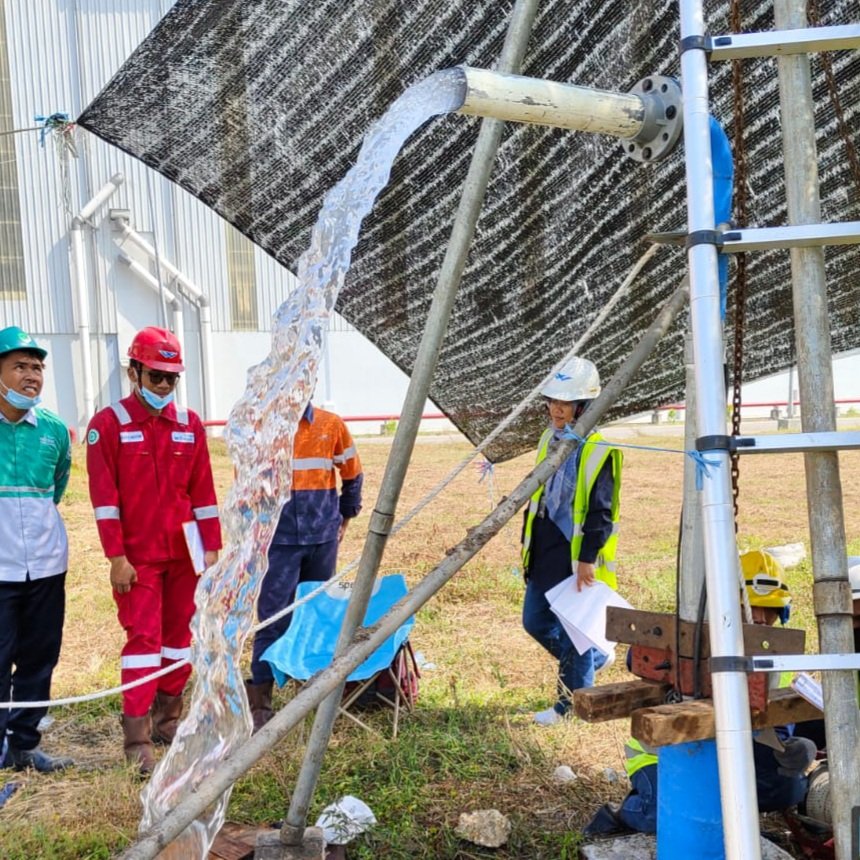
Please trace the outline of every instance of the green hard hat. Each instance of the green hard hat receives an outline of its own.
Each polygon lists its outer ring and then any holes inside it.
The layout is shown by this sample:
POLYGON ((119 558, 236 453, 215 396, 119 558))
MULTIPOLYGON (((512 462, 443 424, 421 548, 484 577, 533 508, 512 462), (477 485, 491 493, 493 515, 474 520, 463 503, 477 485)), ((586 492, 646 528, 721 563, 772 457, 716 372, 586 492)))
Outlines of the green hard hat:
POLYGON ((32 336, 25 332, 19 327, 15 326, 11 326, 4 329, 0 330, 0 355, 19 350, 24 350, 34 352, 43 360, 47 357, 47 350, 39 346, 32 336))

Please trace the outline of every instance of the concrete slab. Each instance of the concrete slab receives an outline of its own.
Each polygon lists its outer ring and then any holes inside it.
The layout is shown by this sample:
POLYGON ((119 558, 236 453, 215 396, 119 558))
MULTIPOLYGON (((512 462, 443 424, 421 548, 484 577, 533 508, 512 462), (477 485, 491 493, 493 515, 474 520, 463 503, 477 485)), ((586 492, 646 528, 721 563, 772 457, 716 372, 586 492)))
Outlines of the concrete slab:
POLYGON ((280 831, 268 832, 263 832, 258 835, 254 856, 254 860, 325 860, 325 842, 321 828, 309 827, 305 829, 301 845, 286 845, 280 841, 280 831))
MULTIPOLYGON (((580 850, 581 860, 656 860, 657 856, 656 847, 656 836, 652 834, 642 834, 638 833, 600 841, 583 846, 580 850)), ((761 841, 762 860, 793 860, 792 856, 778 846, 763 837, 761 841)))

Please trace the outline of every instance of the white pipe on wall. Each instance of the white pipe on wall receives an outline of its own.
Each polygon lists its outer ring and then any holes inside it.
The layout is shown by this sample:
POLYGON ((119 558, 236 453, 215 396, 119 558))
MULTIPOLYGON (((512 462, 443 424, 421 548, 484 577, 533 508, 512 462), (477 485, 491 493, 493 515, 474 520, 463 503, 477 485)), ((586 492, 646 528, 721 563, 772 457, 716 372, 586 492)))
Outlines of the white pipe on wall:
MULTIPOLYGON (((172 324, 172 329, 180 343, 181 354, 185 356, 185 345, 184 316, 181 299, 161 284, 157 278, 149 272, 146 268, 123 252, 118 257, 119 261, 125 265, 155 292, 159 297, 163 297, 166 303, 171 308, 172 324)), ((176 398, 181 404, 186 402, 184 387, 181 376, 176 387, 176 398)))
POLYGON ((170 275, 182 288, 198 309, 202 358, 203 416, 205 421, 215 419, 214 378, 214 365, 210 303, 208 298, 201 289, 168 260, 157 256, 155 248, 126 222, 122 220, 119 224, 120 234, 120 241, 129 240, 149 257, 154 260, 158 259, 160 267, 170 275))
POLYGON ((83 379, 84 413, 83 420, 80 425, 85 426, 95 411, 95 385, 93 374, 89 303, 89 293, 87 281, 82 230, 88 219, 96 213, 116 191, 125 179, 122 174, 117 173, 100 189, 72 220, 69 231, 70 271, 72 290, 76 305, 78 333, 81 353, 81 371, 83 379))

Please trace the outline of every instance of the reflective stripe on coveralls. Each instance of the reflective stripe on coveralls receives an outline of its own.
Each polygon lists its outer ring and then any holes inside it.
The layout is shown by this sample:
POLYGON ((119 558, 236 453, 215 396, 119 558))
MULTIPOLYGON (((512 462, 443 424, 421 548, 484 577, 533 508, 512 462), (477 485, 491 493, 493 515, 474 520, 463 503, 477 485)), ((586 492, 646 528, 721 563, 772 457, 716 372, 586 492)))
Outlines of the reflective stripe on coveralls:
MULTIPOLYGON (((613 527, 611 535, 598 554, 595 564, 595 577, 617 590, 617 583, 615 556, 618 538, 621 460, 622 456, 619 450, 600 443, 605 440, 596 432, 589 435, 584 444, 577 474, 575 491, 572 506, 573 535, 571 542, 571 564, 578 563, 583 537, 583 528, 588 509, 591 492, 598 475, 609 457, 613 457, 614 486, 611 513, 613 527)), ((524 571, 528 569, 533 522, 538 510, 545 487, 541 485, 530 499, 523 537, 522 558, 524 571)), ((541 463, 546 457, 553 430, 549 427, 541 437, 535 464, 541 463)))

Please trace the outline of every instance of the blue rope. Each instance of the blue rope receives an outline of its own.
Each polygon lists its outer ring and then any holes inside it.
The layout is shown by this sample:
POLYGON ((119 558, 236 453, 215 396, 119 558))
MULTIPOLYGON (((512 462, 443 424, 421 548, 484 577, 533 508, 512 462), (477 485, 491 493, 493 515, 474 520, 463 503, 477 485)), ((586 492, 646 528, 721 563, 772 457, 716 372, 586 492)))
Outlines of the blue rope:
POLYGON ((34 121, 42 124, 39 137, 41 146, 44 147, 47 135, 52 131, 65 126, 70 122, 69 114, 64 112, 56 112, 48 116, 40 115, 35 115, 34 121))
MULTIPOLYGON (((690 457, 696 467, 696 490, 700 492, 703 488, 704 479, 712 477, 713 471, 721 466, 721 461, 707 458, 702 452, 694 450, 683 450, 671 449, 653 446, 647 446, 605 441, 594 441, 590 444, 601 445, 608 447, 626 448, 686 455, 690 457)), ((563 439, 573 439, 583 444, 587 441, 573 431, 570 425, 566 425, 565 430, 561 437, 563 439)))

